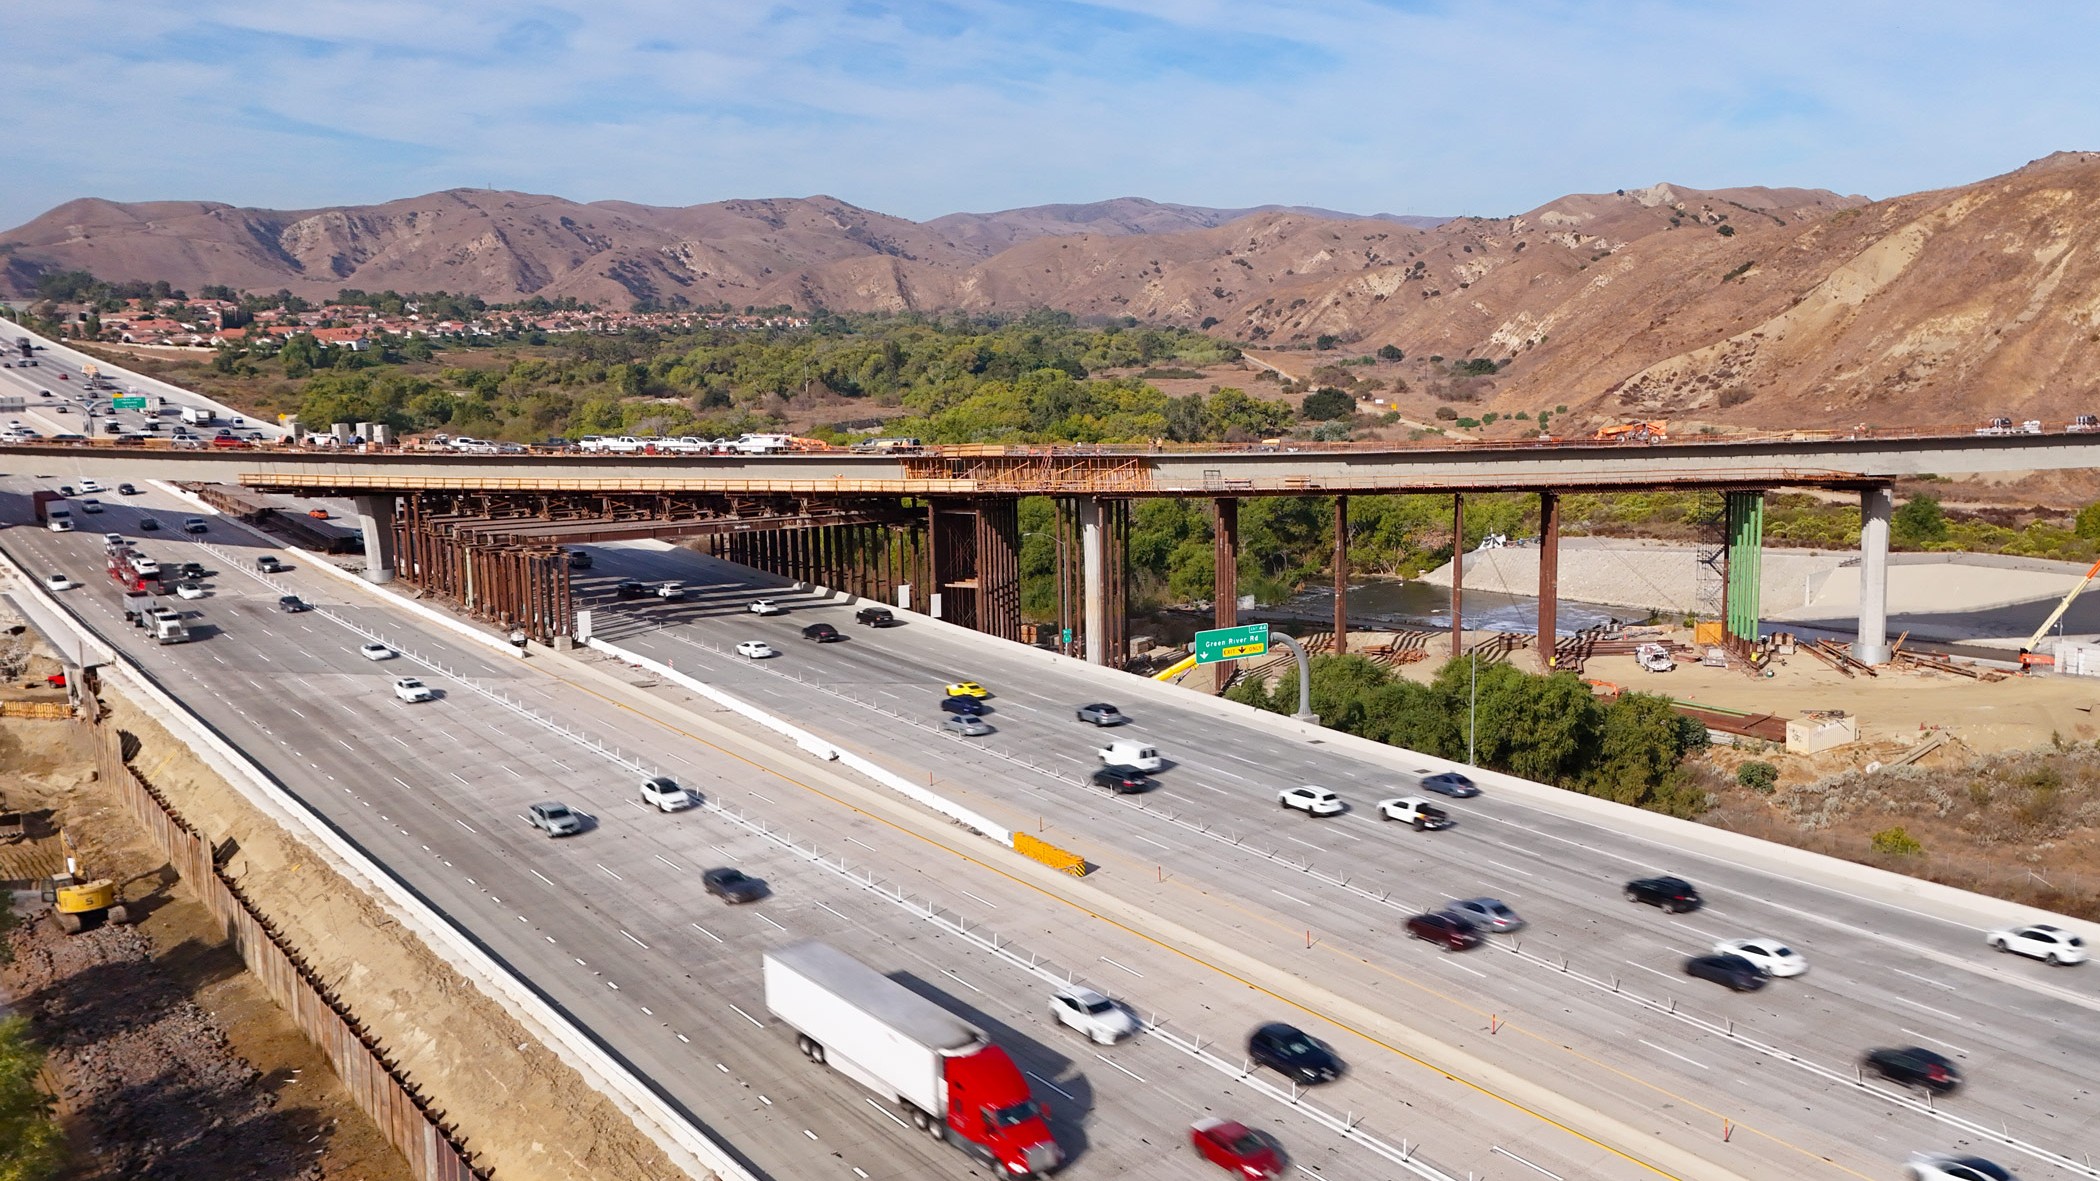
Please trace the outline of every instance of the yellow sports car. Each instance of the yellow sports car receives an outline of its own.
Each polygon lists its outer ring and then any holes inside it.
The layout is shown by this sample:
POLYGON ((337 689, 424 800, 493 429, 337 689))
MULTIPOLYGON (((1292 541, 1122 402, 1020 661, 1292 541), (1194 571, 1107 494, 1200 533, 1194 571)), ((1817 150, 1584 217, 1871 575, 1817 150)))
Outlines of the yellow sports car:
POLYGON ((969 681, 965 681, 946 685, 946 694, 951 697, 960 697, 983 698, 989 696, 988 691, 979 684, 969 681))

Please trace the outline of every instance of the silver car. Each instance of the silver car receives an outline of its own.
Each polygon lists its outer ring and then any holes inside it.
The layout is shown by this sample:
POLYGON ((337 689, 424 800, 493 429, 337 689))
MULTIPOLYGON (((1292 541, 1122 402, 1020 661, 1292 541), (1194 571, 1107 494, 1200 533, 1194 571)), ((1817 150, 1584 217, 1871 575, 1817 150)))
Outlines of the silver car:
POLYGON ((1472 899, 1446 902, 1444 909, 1464 918, 1481 930, 1505 933, 1524 928, 1526 922, 1502 901, 1491 898, 1472 899))
POLYGON ((553 801, 532 804, 528 809, 528 820, 535 827, 542 829, 552 838, 582 832, 583 823, 580 816, 561 803, 553 801))
POLYGON ((949 732, 964 737, 974 737, 994 733, 994 728, 980 716, 965 714, 948 714, 943 717, 942 727, 949 732))

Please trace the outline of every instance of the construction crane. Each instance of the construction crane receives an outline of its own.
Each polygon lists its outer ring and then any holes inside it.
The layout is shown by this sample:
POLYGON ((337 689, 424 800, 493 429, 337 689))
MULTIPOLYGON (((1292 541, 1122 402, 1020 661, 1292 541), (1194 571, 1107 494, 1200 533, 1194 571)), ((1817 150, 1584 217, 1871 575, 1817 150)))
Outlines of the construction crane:
POLYGON ((2029 638, 2020 650, 2019 662, 2023 671, 2033 667, 2054 667, 2055 661, 2054 656, 2034 651, 2051 627, 2055 625, 2068 610, 2074 601, 2100 573, 2100 561, 2096 561, 2080 580, 2075 584, 2029 638))
POLYGON ((43 900, 51 904, 54 920, 65 934, 76 934, 104 923, 125 924, 131 921, 127 909, 119 900, 117 882, 107 878, 82 879, 85 875, 78 849, 66 830, 60 831, 60 843, 65 862, 65 872, 51 879, 42 892, 43 900))

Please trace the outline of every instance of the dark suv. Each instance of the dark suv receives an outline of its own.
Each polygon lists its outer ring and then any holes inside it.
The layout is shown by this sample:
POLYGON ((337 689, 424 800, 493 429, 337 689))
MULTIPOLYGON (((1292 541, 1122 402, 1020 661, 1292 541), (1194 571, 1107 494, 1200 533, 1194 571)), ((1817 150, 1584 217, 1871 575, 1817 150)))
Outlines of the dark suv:
POLYGON ((1480 944, 1483 940, 1476 927, 1466 919, 1448 912, 1435 912, 1414 916, 1406 921, 1406 929, 1411 937, 1438 944, 1448 951, 1466 950, 1480 944))
POLYGON ((622 600, 630 600, 642 598, 646 592, 646 588, 638 580, 621 580, 616 586, 615 590, 616 598, 622 600))
POLYGON ((880 628, 891 626, 897 622, 893 614, 888 608, 877 606, 867 606, 859 609, 855 616, 856 622, 862 625, 880 628))
POLYGON ((1256 1064, 1269 1067, 1302 1084, 1315 1084, 1335 1080, 1344 1071, 1344 1064, 1328 1045, 1292 1026, 1280 1023, 1262 1025, 1249 1036, 1248 1055, 1256 1064))
POLYGON ((1768 980, 1767 974, 1755 964, 1741 956, 1730 954, 1710 954, 1690 958, 1683 964, 1686 975, 1721 984, 1737 992, 1754 991, 1763 988, 1768 980))
POLYGON ((1933 1051, 1917 1047, 1879 1048, 1868 1051, 1861 1062, 1865 1068, 1897 1083, 1920 1086, 1936 1094, 1945 1094, 1956 1089, 1962 1082, 1958 1068, 1947 1058, 1933 1051))
POLYGON ((846 638, 833 625, 826 623, 815 623, 804 627, 801 632, 804 639, 822 643, 834 642, 846 638))
POLYGON ((1682 913, 1698 909, 1703 903, 1703 899, 1691 884, 1678 877, 1666 876, 1629 881, 1623 890, 1628 901, 1656 906, 1669 913, 1682 913))

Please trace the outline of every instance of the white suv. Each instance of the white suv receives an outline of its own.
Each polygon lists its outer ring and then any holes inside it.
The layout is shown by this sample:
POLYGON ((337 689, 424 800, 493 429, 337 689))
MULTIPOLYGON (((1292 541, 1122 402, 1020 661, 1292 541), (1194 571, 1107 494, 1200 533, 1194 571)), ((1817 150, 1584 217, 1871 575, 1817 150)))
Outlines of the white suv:
POLYGON ((1334 816, 1344 811, 1346 805, 1332 789, 1310 785, 1284 789, 1278 795, 1279 802, 1283 807, 1301 810, 1312 816, 1334 816))
POLYGON ((682 810, 694 806, 695 799, 673 779, 663 776, 654 776, 643 780, 640 786, 641 798, 645 805, 653 806, 663 812, 682 810))

